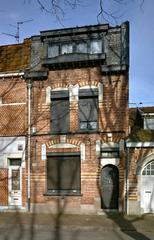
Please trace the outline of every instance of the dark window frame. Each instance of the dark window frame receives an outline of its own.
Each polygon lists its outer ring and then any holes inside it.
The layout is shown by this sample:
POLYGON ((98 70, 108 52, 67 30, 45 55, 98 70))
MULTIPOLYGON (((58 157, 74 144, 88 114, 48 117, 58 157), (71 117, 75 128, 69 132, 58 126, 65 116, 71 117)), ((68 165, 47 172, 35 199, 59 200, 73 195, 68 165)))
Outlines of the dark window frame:
MULTIPOLYGON (((46 192, 44 195, 48 196, 52 195, 50 196, 81 196, 81 159, 80 154, 79 152, 73 153, 68 152, 66 153, 48 153, 47 156, 46 173, 47 178, 46 185, 46 192), (63 161, 64 159, 75 158, 76 158, 76 163, 78 160, 78 172, 76 173, 79 175, 75 177, 78 178, 74 180, 76 181, 80 181, 76 184, 79 186, 75 189, 71 187, 73 186, 71 184, 70 187, 71 188, 63 189, 63 187, 60 189, 56 188, 52 188, 49 186, 48 173, 48 166, 49 162, 47 161, 51 161, 55 159, 53 158, 60 159, 57 161, 63 161), (49 159, 51 158, 52 160, 49 159)), ((75 175, 74 171, 71 175, 73 176, 73 179, 75 175)), ((66 175, 68 179, 68 175, 66 171, 66 175)), ((72 177, 71 180, 72 184, 74 184, 72 181, 72 177)), ((61 168, 65 169, 64 167, 61 168)), ((72 162, 72 159, 71 160, 72 162)), ((62 182, 62 179, 61 180, 62 182)), ((64 180, 65 182, 65 179, 64 180)), ((53 184, 54 186, 54 183, 53 184)))
POLYGON ((98 125, 98 115, 99 111, 98 96, 98 89, 80 89, 79 92, 79 108, 78 112, 79 126, 79 131, 82 132, 94 132, 98 131, 99 126, 98 125), (81 106, 82 102, 84 104, 85 102, 85 105, 87 100, 87 104, 91 105, 92 107, 93 103, 96 107, 96 110, 93 109, 95 108, 90 107, 90 109, 89 113, 87 113, 89 116, 90 117, 86 116, 86 115, 85 111, 80 108, 82 108, 81 106), (90 116, 93 115, 90 113, 91 109, 94 116, 90 116), (97 126, 95 127, 91 126, 93 125, 93 124, 97 126), (83 125, 88 126, 86 127, 82 127, 83 125))
POLYGON ((55 57, 50 57, 49 55, 50 49, 49 51, 50 46, 51 48, 55 46, 59 47, 58 48, 58 55, 54 56, 57 57, 63 55, 79 53, 84 54, 91 54, 89 55, 98 54, 102 54, 104 51, 104 43, 103 38, 99 38, 99 37, 97 38, 83 39, 71 41, 66 41, 58 43, 53 42, 52 44, 52 42, 48 42, 47 45, 47 57, 49 58, 53 58, 55 57), (92 53, 92 49, 90 48, 92 48, 91 43, 96 41, 101 42, 101 52, 98 52, 92 53), (70 53, 62 53, 62 46, 64 45, 72 45, 72 52, 70 53), (77 45, 82 43, 87 45, 87 51, 79 52, 77 50, 77 45))
POLYGON ((50 118, 51 122, 50 127, 51 129, 51 133, 55 134, 58 133, 68 133, 69 131, 69 103, 69 91, 67 90, 59 90, 57 91, 51 91, 51 106, 50 104, 51 120, 50 118), (58 106, 60 110, 59 112, 61 113, 58 113, 58 108, 57 108, 58 106), (57 117, 58 114, 60 114, 58 118, 57 117), (56 115, 54 118, 54 114, 56 115), (62 105, 63 103, 63 107, 62 105), (55 106, 55 110, 54 108, 55 106), (62 108, 63 110, 61 110, 62 108), (64 106, 64 109, 63 108, 64 106))

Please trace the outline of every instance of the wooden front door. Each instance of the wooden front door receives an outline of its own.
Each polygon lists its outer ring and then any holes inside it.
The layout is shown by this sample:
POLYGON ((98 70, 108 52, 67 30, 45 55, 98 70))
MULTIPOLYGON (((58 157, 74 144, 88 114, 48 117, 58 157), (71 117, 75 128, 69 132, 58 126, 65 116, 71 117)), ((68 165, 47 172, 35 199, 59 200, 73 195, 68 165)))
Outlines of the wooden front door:
POLYGON ((108 165, 104 167, 101 172, 101 208, 104 209, 118 209, 118 204, 119 186, 119 176, 117 167, 113 165, 108 165))

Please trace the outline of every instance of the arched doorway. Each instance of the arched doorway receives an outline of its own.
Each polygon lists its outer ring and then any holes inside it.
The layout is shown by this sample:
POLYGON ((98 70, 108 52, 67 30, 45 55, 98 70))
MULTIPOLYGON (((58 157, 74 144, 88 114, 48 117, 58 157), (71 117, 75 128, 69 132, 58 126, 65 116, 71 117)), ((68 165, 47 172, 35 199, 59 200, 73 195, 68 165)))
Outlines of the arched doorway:
POLYGON ((101 173, 101 208, 104 209, 118 209, 118 205, 119 187, 119 173, 117 167, 113 165, 108 165, 104 167, 103 166, 101 173))
POLYGON ((145 166, 141 172, 141 208, 142 208, 144 213, 153 213, 154 211, 154 160, 145 165, 145 166))

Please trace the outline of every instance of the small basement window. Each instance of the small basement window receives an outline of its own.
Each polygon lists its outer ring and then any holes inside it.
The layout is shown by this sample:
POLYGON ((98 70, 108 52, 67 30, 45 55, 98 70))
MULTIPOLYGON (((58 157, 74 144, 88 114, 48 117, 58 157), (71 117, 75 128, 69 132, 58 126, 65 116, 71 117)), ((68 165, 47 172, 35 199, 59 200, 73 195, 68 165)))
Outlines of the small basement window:
POLYGON ((119 148, 102 148, 101 151, 101 157, 104 158, 119 158, 119 148))

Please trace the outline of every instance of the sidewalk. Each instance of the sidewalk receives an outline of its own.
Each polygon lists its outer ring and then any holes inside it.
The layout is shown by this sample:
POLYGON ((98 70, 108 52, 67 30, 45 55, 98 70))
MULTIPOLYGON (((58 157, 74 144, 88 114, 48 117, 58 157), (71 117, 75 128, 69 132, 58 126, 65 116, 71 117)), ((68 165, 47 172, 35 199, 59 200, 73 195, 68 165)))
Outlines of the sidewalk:
POLYGON ((70 230, 77 229, 108 230, 118 229, 122 231, 141 231, 154 232, 154 215, 132 216, 124 216, 119 214, 97 215, 60 215, 42 214, 22 213, 16 212, 12 212, 8 213, 0 212, 0 228, 5 228, 19 226, 19 225, 26 228, 32 227, 47 230, 52 228, 53 230, 57 228, 68 229, 70 230))

